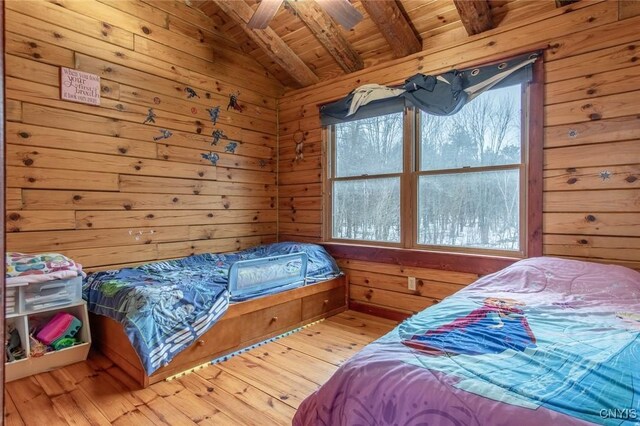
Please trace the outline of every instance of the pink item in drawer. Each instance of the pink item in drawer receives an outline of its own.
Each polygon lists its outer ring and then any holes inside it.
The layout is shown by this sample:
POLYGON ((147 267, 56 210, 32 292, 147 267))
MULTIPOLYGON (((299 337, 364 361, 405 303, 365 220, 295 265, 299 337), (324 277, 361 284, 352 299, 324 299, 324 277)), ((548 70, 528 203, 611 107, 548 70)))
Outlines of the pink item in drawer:
POLYGON ((76 318, 72 315, 64 312, 59 312, 37 333, 36 337, 43 343, 50 346, 55 341, 64 337, 71 337, 75 336, 82 325, 81 321, 76 318))

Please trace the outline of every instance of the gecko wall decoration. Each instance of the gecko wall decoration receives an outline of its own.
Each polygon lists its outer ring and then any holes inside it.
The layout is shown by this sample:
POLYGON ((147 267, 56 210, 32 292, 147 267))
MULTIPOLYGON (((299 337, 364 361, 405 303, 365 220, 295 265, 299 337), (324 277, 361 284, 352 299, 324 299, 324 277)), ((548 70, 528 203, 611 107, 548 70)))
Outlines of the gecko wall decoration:
POLYGON ((174 134, 170 131, 165 129, 160 129, 160 133, 162 134, 153 138, 154 141, 158 141, 160 140, 167 139, 173 135, 174 134))
POLYGON ((209 108, 205 110, 209 113, 210 119, 213 125, 216 125, 220 112, 220 106, 216 106, 211 108, 209 108))
POLYGON ((195 90, 189 87, 185 87, 184 91, 187 93, 187 98, 190 99, 195 97, 200 98, 200 97, 196 92, 195 90))
POLYGON ((218 145, 219 141, 222 139, 228 139, 227 135, 225 135, 223 131, 219 129, 215 129, 212 133, 213 141, 212 139, 211 145, 218 145))
POLYGON ((610 179, 612 174, 608 170, 604 170, 599 173, 599 175, 602 181, 605 181, 610 179))
POLYGON ((235 110, 239 112, 243 112, 243 108, 238 102, 238 98, 241 92, 237 91, 229 95, 229 102, 227 107, 227 111, 229 108, 233 108, 235 110))
POLYGON ((155 118, 157 117, 153 109, 154 108, 148 108, 148 113, 143 123, 144 124, 150 123, 154 123, 155 125, 155 118))
POLYGON ((229 152, 235 154, 235 151, 238 145, 238 143, 236 142, 229 142, 225 147, 225 152, 229 152))
POLYGON ((220 158, 218 154, 216 153, 211 152, 207 153, 203 153, 201 154, 202 158, 203 158, 210 161, 212 165, 216 166, 219 159, 220 158))

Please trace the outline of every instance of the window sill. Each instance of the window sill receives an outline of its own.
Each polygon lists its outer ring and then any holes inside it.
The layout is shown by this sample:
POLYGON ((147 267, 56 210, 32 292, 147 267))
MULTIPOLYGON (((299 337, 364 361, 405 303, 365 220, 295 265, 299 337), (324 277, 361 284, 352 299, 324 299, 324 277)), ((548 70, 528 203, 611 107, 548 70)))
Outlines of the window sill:
POLYGON ((522 259, 515 257, 510 257, 444 252, 388 247, 330 242, 323 242, 322 244, 333 257, 376 262, 451 271, 471 273, 485 275, 498 271, 522 259))

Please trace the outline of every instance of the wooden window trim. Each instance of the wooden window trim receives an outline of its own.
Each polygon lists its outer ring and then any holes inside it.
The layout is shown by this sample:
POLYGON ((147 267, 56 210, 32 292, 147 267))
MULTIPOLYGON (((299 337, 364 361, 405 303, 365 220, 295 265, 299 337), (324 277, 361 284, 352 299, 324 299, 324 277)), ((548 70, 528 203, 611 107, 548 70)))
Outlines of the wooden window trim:
MULTIPOLYGON (((329 186, 330 168, 325 169, 323 184, 324 216, 323 228, 324 246, 333 257, 372 261, 409 266, 474 273, 481 275, 492 273, 502 269, 525 257, 537 257, 543 254, 542 236, 543 210, 543 155, 544 133, 543 121, 544 115, 544 60, 542 54, 533 65, 533 77, 528 88, 528 108, 523 108, 523 130, 527 136, 526 163, 526 177, 527 189, 524 230, 526 236, 523 249, 524 253, 517 253, 512 256, 457 252, 443 252, 420 248, 406 248, 370 242, 348 242, 341 240, 331 240, 329 223, 332 211, 329 186)), ((326 130, 324 135, 325 148, 329 140, 326 130)), ((330 157, 330 165, 335 161, 330 157)), ((329 155, 333 155, 332 151, 328 149, 329 155)))
POLYGON ((323 242, 322 244, 333 257, 337 258, 369 261, 415 267, 471 273, 483 275, 498 271, 516 262, 519 258, 448 252, 439 252, 420 249, 412 249, 355 244, 332 242, 323 242))
POLYGON ((544 58, 541 54, 539 58, 533 65, 533 79, 529 86, 529 101, 528 116, 524 121, 527 127, 528 136, 527 187, 527 203, 526 212, 527 216, 526 241, 526 257, 537 257, 543 255, 543 246, 542 242, 543 234, 542 224, 543 220, 543 182, 544 114, 544 58))

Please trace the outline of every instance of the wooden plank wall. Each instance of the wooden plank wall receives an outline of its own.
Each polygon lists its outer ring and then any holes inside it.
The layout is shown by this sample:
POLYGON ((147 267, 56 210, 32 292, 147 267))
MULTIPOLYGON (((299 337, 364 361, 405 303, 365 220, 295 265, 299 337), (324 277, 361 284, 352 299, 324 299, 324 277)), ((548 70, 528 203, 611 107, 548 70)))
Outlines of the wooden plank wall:
POLYGON ((378 311, 375 307, 382 307, 406 315, 411 315, 441 301, 443 298, 456 292, 477 279, 477 274, 447 271, 432 269, 349 259, 338 259, 338 264, 343 271, 348 274, 350 302, 353 308, 374 314, 389 315, 378 311), (416 277, 416 290, 408 290, 408 277, 416 277))
MULTIPOLYGON (((576 4, 513 21, 496 29, 468 38, 465 43, 458 42, 429 46, 422 52, 307 88, 288 92, 280 101, 279 239, 321 240, 322 218, 322 142, 317 105, 340 98, 357 86, 368 83, 394 84, 417 72, 429 74, 485 62, 529 50, 545 48, 544 254, 621 264, 640 270, 640 92, 640 11, 633 11, 634 2, 598 1, 583 1, 576 4), (296 162, 294 135, 299 128, 305 133, 304 159, 296 162)), ((352 263, 346 258, 340 262, 351 273, 351 300, 400 311, 415 311, 427 306, 444 293, 418 290, 412 298, 406 289, 406 273, 392 266, 383 267, 374 263, 352 263)), ((455 284, 455 274, 438 273, 438 278, 431 278, 435 273, 429 270, 414 273, 427 280, 455 284)))
POLYGON ((282 86, 223 34, 208 17, 179 1, 101 0, 6 1, 7 187, 7 250, 27 252, 55 251, 64 253, 92 269, 177 257, 205 251, 228 251, 276 239, 277 216, 275 159, 277 98, 282 94, 282 86), (102 79, 102 104, 98 107, 59 100, 59 67, 68 67, 100 75, 102 79), (226 152, 227 140, 212 148, 219 156, 217 168, 200 155, 209 152, 213 126, 206 109, 221 105, 220 119, 215 127, 239 144, 235 154, 226 152), (243 112, 227 111, 228 94, 238 91, 243 112), (155 123, 143 124, 150 107, 156 115, 155 123), (155 141, 163 129, 172 131, 172 137, 155 141), (186 88, 194 89, 198 96, 188 100, 186 88))

